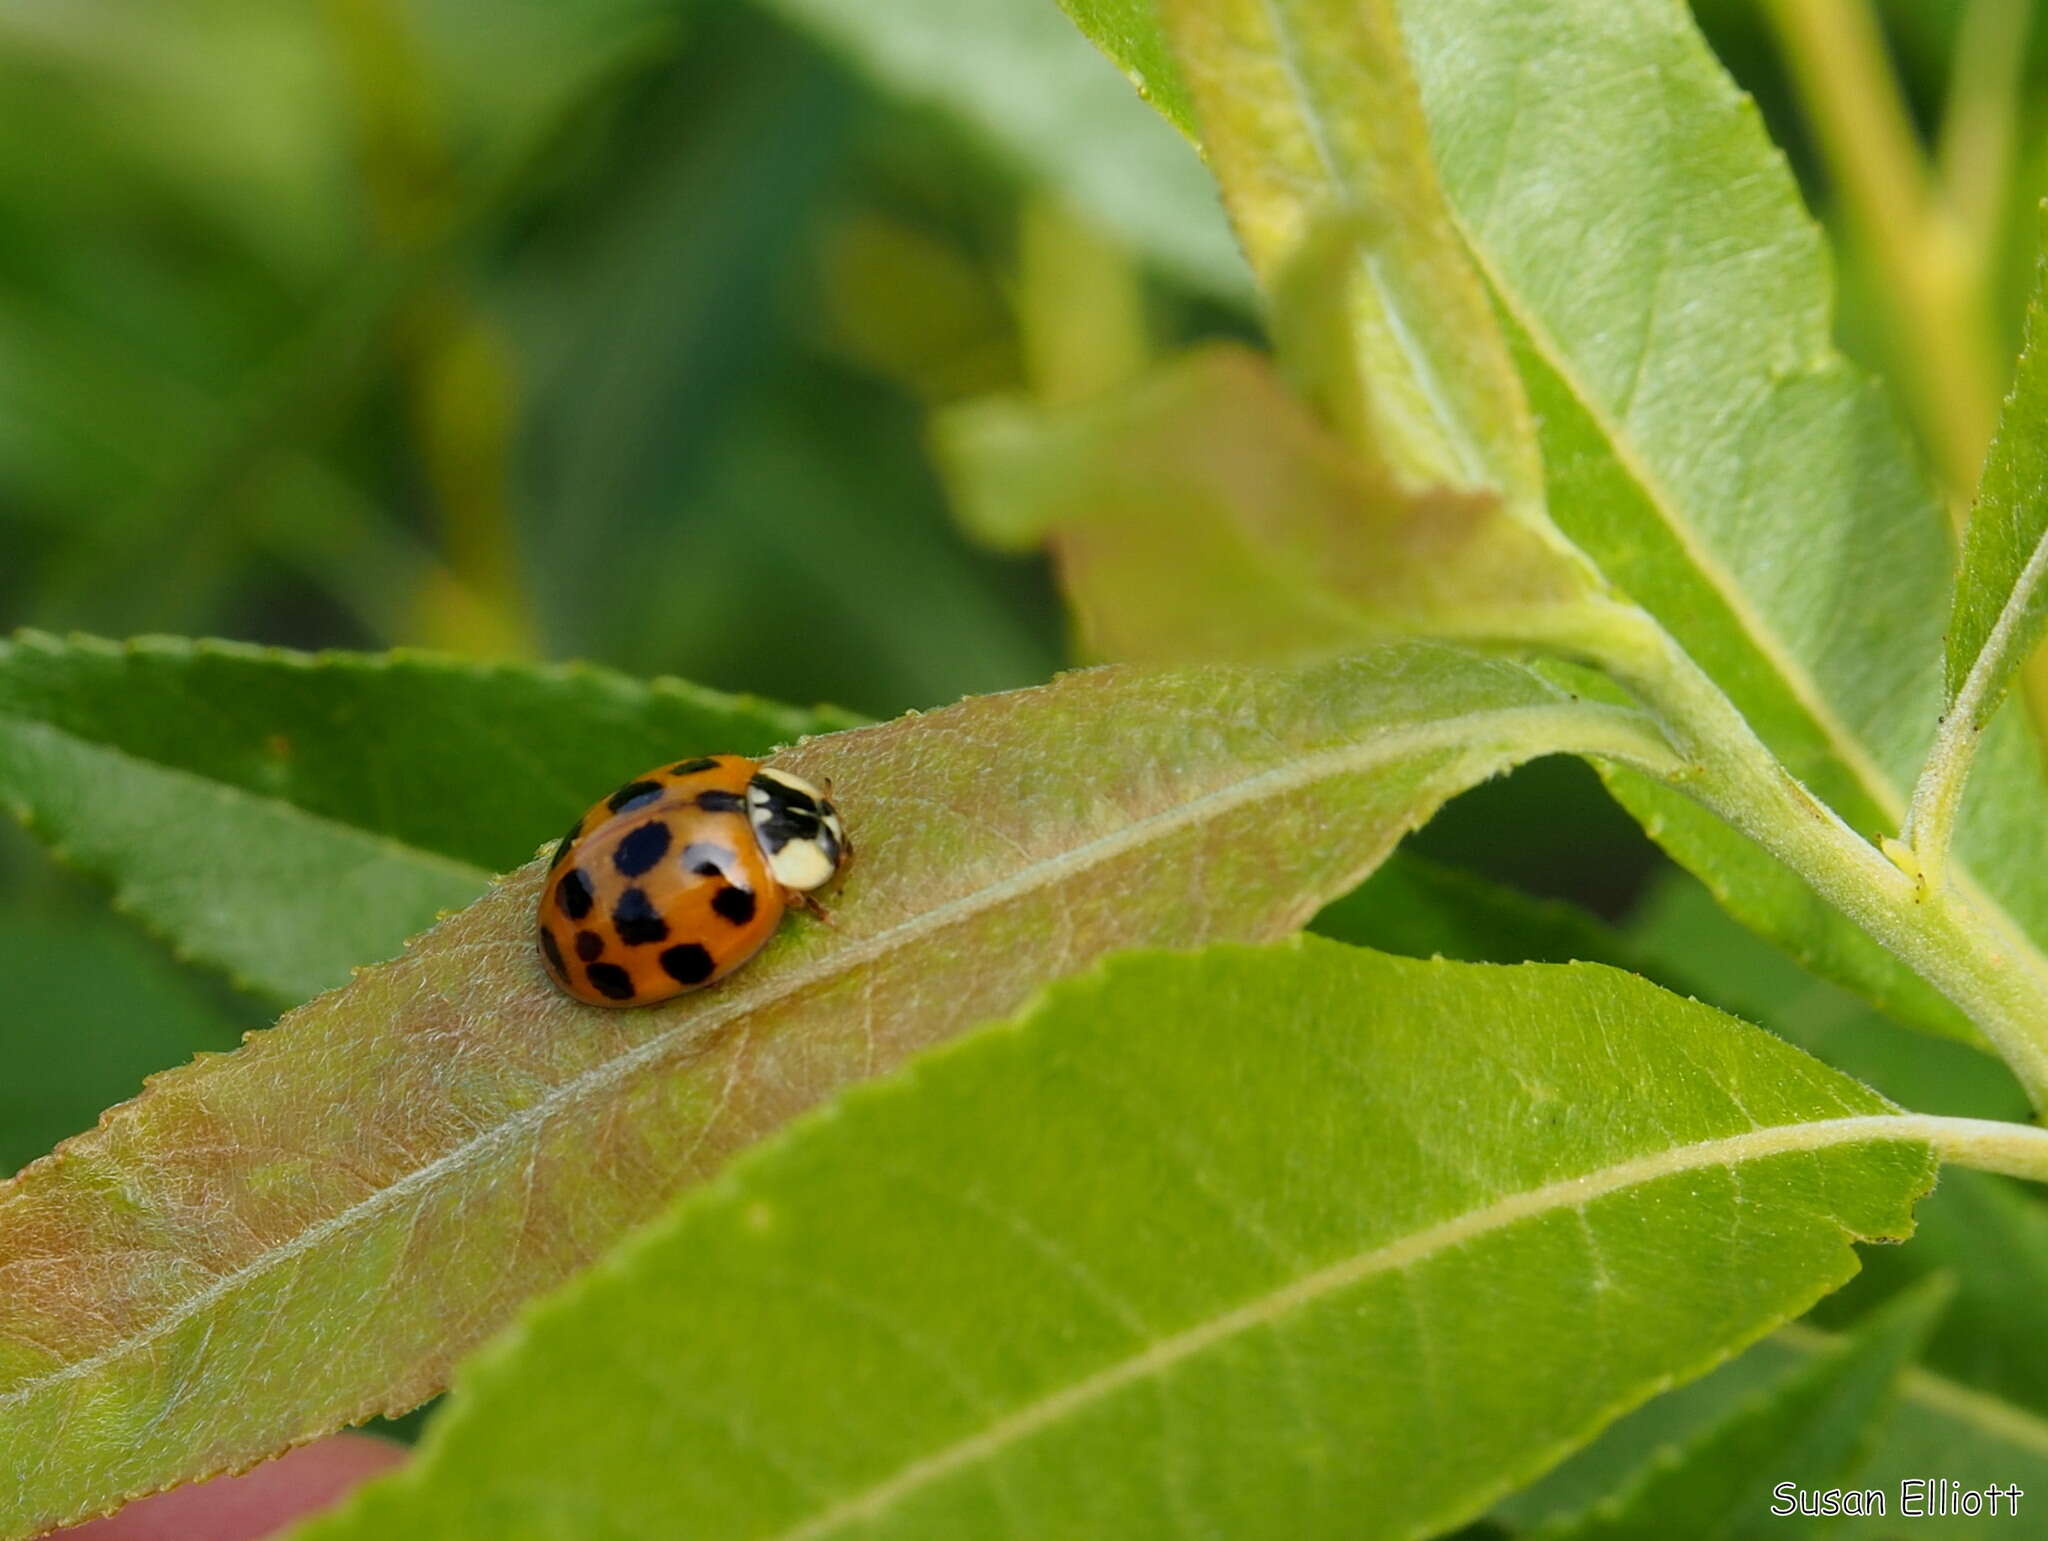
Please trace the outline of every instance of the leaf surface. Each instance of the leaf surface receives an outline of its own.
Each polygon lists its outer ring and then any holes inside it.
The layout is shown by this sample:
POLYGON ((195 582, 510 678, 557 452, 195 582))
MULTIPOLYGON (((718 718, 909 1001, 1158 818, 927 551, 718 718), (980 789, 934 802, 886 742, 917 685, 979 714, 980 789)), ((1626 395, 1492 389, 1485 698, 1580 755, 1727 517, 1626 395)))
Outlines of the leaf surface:
POLYGON ((1900 1234, 1931 1171, 1927 1149, 1898 1138, 1882 1100, 1771 1037, 1611 969, 1413 963, 1307 938, 1286 948, 1127 956, 1054 990, 1013 1029, 984 1032, 790 1132, 537 1313, 476 1365, 417 1467, 300 1534, 309 1538, 689 1534, 708 1537, 1261 1534, 1284 1512, 1289 1535, 1364 1538, 1430 1535, 1467 1517, 1671 1379, 1695 1374, 1848 1276, 1854 1237, 1900 1234))
POLYGON ((1972 733, 1988 726, 2018 670, 2048 630, 2048 482, 2048 280, 2048 264, 2040 265, 2025 316, 2025 343, 2016 368, 2016 376, 1988 455, 1967 531, 1955 589, 1954 608, 1947 634, 1946 686, 1949 711, 1961 706, 1972 733))
POLYGON ((12 1172, 95 1118, 101 1108, 131 1094, 146 1074, 204 1048, 230 1048, 254 1012, 235 1012, 103 906, 40 884, 0 905, 0 960, 4 960, 5 987, 0 994, 0 1174, 12 1172))
MULTIPOLYGON (((1870 838, 1896 832, 1940 709, 1940 639, 1950 561, 1941 511, 1889 405, 1833 351, 1826 255, 1780 156, 1679 5, 1663 0, 1403 0, 1400 21, 1448 205, 1506 325, 1540 432, 1551 519, 1622 591, 1657 615, 1806 785, 1870 838)), ((1961 1035, 1960 1015, 1771 857, 1674 793, 1622 774, 1613 784, 1650 830, 1745 920, 1808 962, 1921 1025, 1961 1035)), ((2035 859, 2044 825, 2041 767, 2019 724, 2003 719, 1987 730, 1980 773, 2003 790, 1969 810, 1959 851, 1980 888, 2037 945, 2048 936, 2048 868, 2035 859)), ((1074 2, 1074 14, 1105 46, 1130 51, 1144 21, 1139 5, 1074 2)), ((1186 98, 1185 87, 1153 93, 1168 109, 1186 98)), ((1218 16, 1237 0, 1202 0, 1218 16)))
MULTIPOLYGON (((1966 532, 1946 641, 1946 702, 1941 724, 1914 793, 1906 831, 1923 866, 1938 882, 1978 751, 2014 681, 2048 629, 2048 446, 2048 359, 2044 359, 2044 306, 2048 306, 2048 256, 2043 256, 2025 314, 2025 341, 1983 470, 1966 532)), ((1976 801, 2007 801, 2029 790, 2009 775, 1978 782, 1976 801)))
MULTIPOLYGON (((2016 1519, 2009 1508, 1994 1516, 1932 1515, 1923 1501, 1923 1517, 1907 1517, 1910 1535, 1937 1541, 1998 1541, 2023 1532, 2039 1519, 2040 1494, 2048 1493, 2048 1420, 2009 1402, 1973 1390, 1937 1374, 1915 1370, 1905 1376, 1902 1397, 1860 1479, 1898 1499, 1908 1483, 1920 1483, 1924 1494, 1941 1478, 1981 1492, 1992 1486, 2019 1488, 2024 1496, 2016 1519)), ((1903 1507, 1895 1505, 1885 1518, 1848 1518, 1830 1535, 1892 1541, 1900 1536, 1903 1507)), ((1823 1335, 1802 1332, 1789 1336, 1798 1351, 1811 1352, 1823 1335)))
MULTIPOLYGON (((1763 738, 1809 787, 1868 836, 1893 833, 1933 725, 1947 554, 1944 519, 1889 405, 1833 351, 1826 252, 1777 151, 1680 6, 1661 0, 1548 0, 1534 7, 1497 0, 1401 7, 1447 194, 1511 325, 1542 432, 1553 519, 1632 597, 1650 609, 1731 696, 1763 738), (1543 90, 1542 83, 1574 79, 1571 92, 1543 90)), ((1664 841, 1747 920, 1841 973, 1898 973, 1877 949, 1827 937, 1847 925, 1789 892, 1755 848, 1661 792, 1630 783, 1623 792, 1664 841)), ((1983 877, 2041 935, 2048 891, 2007 852, 1990 851, 1983 877)))
MULTIPOLYGON (((1944 1476, 1967 1487, 2017 1484, 2029 1498, 2020 1509, 2020 1526, 2033 1511, 2032 1496, 2048 1490, 2048 1419, 1924 1369, 1908 1368, 1900 1378, 1898 1399, 1877 1430, 1854 1483, 1886 1492, 1888 1511, 1884 1518, 1845 1518, 1832 1523, 1824 1534, 1894 1541, 1904 1533, 1950 1541, 1989 1541, 2021 1533, 2011 1516, 1902 1516, 1898 1503, 1901 1482, 1944 1476)), ((1514 1535, 1538 1533, 1545 1522, 1562 1523, 1611 1492, 1628 1474, 1672 1457, 1688 1446, 1842 1349, 1844 1338, 1800 1322, 1781 1329, 1712 1374, 1659 1397, 1611 1427, 1601 1438, 1531 1487, 1501 1503, 1494 1517, 1514 1535)), ((1782 1522, 1776 1534, 1796 1533, 1782 1522)))
POLYGON ((1538 898, 1404 850, 1389 858, 1358 888, 1327 906, 1312 922, 1313 931, 1336 940, 1416 958, 1443 956, 1457 961, 1501 963, 1590 961, 1647 974, 1629 937, 1572 903, 1538 898))
POLYGON ((1875 1089, 1922 1112, 2025 1123, 2032 1117, 2028 1098, 2005 1065, 1978 1047, 1908 1029, 1849 993, 1803 969, 1728 915, 1701 884, 1685 873, 1673 872, 1653 885, 1624 928, 1631 966, 1681 993, 1693 995, 1773 1031, 1875 1089))
POLYGON ((68 862, 112 884, 115 902, 171 941, 182 955, 217 966, 273 1001, 298 1001, 347 979, 351 967, 393 955, 405 938, 484 891, 491 873, 522 862, 609 787, 663 759, 715 751, 753 752, 858 720, 826 708, 808 713, 667 680, 644 683, 590 668, 479 664, 424 653, 311 655, 223 643, 148 638, 123 645, 29 633, 0 645, 0 797, 68 862))
POLYGON ((1544 1526, 1532 1534, 1544 1541, 1656 1541, 1670 1534, 1679 1515, 1688 1541, 1732 1541, 1785 1534, 1783 1518, 1773 1514, 1774 1492, 1784 1481, 1813 1492, 1846 1485, 1869 1454, 1904 1377, 1947 1302, 1949 1289, 1935 1280, 1881 1309, 1851 1333, 1826 1344, 1774 1386, 1682 1445, 1666 1447, 1608 1498, 1576 1518, 1544 1526))
POLYGON ((0 1480, 0 1534, 19 1535, 167 1483, 230 1468, 373 1412, 404 1410, 442 1386, 448 1366, 531 1294, 563 1278, 731 1154, 845 1084, 1018 1005, 1041 984, 1119 946, 1272 938, 1354 883, 1446 796, 1526 756, 1557 751, 1659 755, 1641 717, 1572 699, 1519 665, 1417 643, 1286 672, 1219 669, 1166 677, 1107 669, 811 742, 777 762, 833 783, 859 857, 824 924, 795 920, 744 970, 718 988, 631 1013, 580 1007, 548 985, 532 946, 542 864, 525 866, 391 961, 299 1009, 240 1049, 157 1077, 143 1095, 0 1190, 0 1449, 31 1453, 0 1480))
POLYGON ((1431 161, 1426 129, 1389 0, 1161 0, 1160 15, 1196 109, 1206 154, 1241 242, 1269 297, 1282 351, 1330 396, 1332 415, 1402 486, 1490 489, 1520 518, 1541 518, 1541 472, 1534 425, 1480 279, 1454 226, 1431 161))
POLYGON ((1957 1297, 1927 1352, 1927 1368, 2048 1421, 2048 1347, 2040 1330, 2040 1303, 2048 1291, 2048 1210, 2034 1187, 1994 1175, 1964 1170, 1947 1172, 1923 1213, 1924 1231, 1914 1247, 1877 1259, 1870 1278, 1815 1317, 1820 1326, 1837 1326, 1860 1310, 1938 1274, 1955 1280, 1957 1297))
POLYGON ((1290 655, 1419 631, 1478 640, 1516 639, 1553 629, 1558 615, 1586 605, 1594 586, 1538 532, 1511 516, 1497 491, 1406 487, 1328 432, 1256 354, 1234 345, 1213 345, 1182 356, 1129 388, 1072 408, 1042 409, 1006 401, 979 401, 939 419, 938 450, 964 521, 993 543, 1018 547, 1048 540, 1085 645, 1095 657, 1170 662, 1290 655))

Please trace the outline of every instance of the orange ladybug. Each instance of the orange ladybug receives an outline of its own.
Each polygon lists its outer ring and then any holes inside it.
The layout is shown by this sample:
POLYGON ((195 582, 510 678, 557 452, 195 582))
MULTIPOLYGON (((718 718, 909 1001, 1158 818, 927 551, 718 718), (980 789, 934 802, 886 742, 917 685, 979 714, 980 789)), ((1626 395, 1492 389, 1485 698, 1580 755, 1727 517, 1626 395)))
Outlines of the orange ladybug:
POLYGON ((551 979, 574 998, 596 1005, 633 1006, 653 1003, 721 979, 761 949, 791 905, 817 908, 810 894, 832 881, 851 854, 837 811, 824 794, 803 779, 733 754, 684 761, 638 777, 590 808, 559 843, 539 906, 538 945, 551 979))

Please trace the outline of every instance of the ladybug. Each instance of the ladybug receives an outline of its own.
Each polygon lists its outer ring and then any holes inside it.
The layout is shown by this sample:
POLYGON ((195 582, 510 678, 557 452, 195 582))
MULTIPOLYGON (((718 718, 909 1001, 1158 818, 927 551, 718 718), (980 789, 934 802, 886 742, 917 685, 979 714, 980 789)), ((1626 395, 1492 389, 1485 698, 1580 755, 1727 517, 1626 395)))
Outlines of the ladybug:
POLYGON ((538 944, 549 975, 567 994, 594 1005, 633 1006, 653 1003, 719 980, 746 962, 773 935, 790 905, 819 910, 811 893, 832 881, 851 854, 838 813, 827 797, 807 781, 739 755, 721 755, 680 762, 637 777, 589 809, 567 833, 553 855, 538 912, 538 944))

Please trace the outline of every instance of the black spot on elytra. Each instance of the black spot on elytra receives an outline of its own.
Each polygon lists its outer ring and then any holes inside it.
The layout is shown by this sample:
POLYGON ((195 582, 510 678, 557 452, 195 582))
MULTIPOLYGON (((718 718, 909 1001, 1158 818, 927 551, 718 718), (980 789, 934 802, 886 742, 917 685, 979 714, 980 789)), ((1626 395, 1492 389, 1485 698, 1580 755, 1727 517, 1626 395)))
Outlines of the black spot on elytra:
POLYGON ((728 847, 709 842, 699 841, 687 845, 680 857, 681 865, 691 873, 704 877, 729 876, 737 863, 737 853, 728 847))
POLYGON ((715 912, 735 926, 744 926, 753 920, 756 912, 756 902, 754 894, 746 889, 734 886, 722 886, 712 898, 711 905, 715 912))
POLYGON ((571 920, 580 921, 590 913, 594 902, 594 895, 590 880, 580 868, 572 870, 561 878, 556 889, 558 904, 571 920))
POLYGON ((631 831, 618 842, 613 851, 613 863, 620 873, 629 877, 637 877, 648 871, 666 854, 671 842, 671 834, 667 825, 657 817, 631 831))
POLYGON ((555 974, 559 976, 566 973, 564 962, 560 949, 551 931, 544 926, 539 929, 539 945, 548 963, 555 974))
POLYGON ((664 789, 660 783, 640 779, 622 786, 607 799, 607 806, 613 813, 623 813, 650 803, 659 797, 664 789))
POLYGON ((707 757, 685 761, 671 767, 670 774, 677 776, 690 776, 716 769, 719 762, 714 758, 707 757))
POLYGON ((665 940, 669 934, 669 926, 652 905, 644 889, 630 886, 619 898, 613 908, 611 918, 621 942, 629 946, 647 945, 665 940))
POLYGON ((583 930, 577 934, 575 948, 579 959, 587 963, 593 962, 602 956, 604 949, 603 939, 593 931, 583 930))
POLYGON ((709 952, 697 943, 686 943, 668 948, 660 954, 659 961, 666 972, 680 983, 687 985, 700 984, 710 977, 715 965, 709 952))
POLYGON ((710 790, 697 795, 696 803, 699 808, 708 812, 738 812, 744 807, 744 798, 740 795, 726 790, 710 790))
POLYGON ((605 963, 594 963, 589 966, 586 972, 591 986, 610 1000, 629 1000, 635 993, 631 978, 625 969, 617 965, 605 963))
POLYGON ((560 865, 573 846, 581 830, 582 822, 580 819, 571 826, 558 845, 550 861, 550 870, 560 865))

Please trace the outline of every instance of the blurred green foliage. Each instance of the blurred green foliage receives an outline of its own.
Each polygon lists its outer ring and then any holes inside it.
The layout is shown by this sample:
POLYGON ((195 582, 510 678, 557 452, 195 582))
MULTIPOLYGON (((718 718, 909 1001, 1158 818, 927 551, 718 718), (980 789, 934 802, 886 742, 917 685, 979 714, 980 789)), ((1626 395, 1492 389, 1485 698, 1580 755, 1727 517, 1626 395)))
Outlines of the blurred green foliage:
MULTIPOLYGON (((196 0, 150 9, 97 0, 19 0, 0 19, 0 623, 123 636, 162 630, 315 647, 420 644, 491 656, 573 657, 879 716, 1039 680, 1070 660, 1053 585, 1041 562, 983 552, 954 531, 925 451, 928 410, 986 392, 1066 389, 1050 374, 1214 334, 1256 336, 1252 319, 1161 274, 1093 283, 1095 237, 936 110, 900 102, 763 9, 622 0, 196 0)), ((263 1013, 176 964, 14 832, 0 832, 0 948, 11 984, 0 1014, 0 1165, 28 1158, 159 1066, 231 1041, 263 1013)), ((1584 768, 1551 762, 1476 793, 1423 836, 1434 856, 1614 914, 1628 904, 1652 858, 1584 768)), ((1695 0, 1717 49, 1752 91, 1825 215, 1829 192, 1757 0, 1695 0)), ((1907 98, 1930 135, 1970 76, 1955 63, 1969 13, 1999 0, 1891 0, 1883 9, 1907 98)), ((2016 330, 2038 190, 2048 183, 2048 28, 2033 27, 2024 58, 1998 316, 2016 330)), ((1852 241, 1844 243, 1844 340, 1879 368, 1891 363, 1888 311, 1852 241)))

